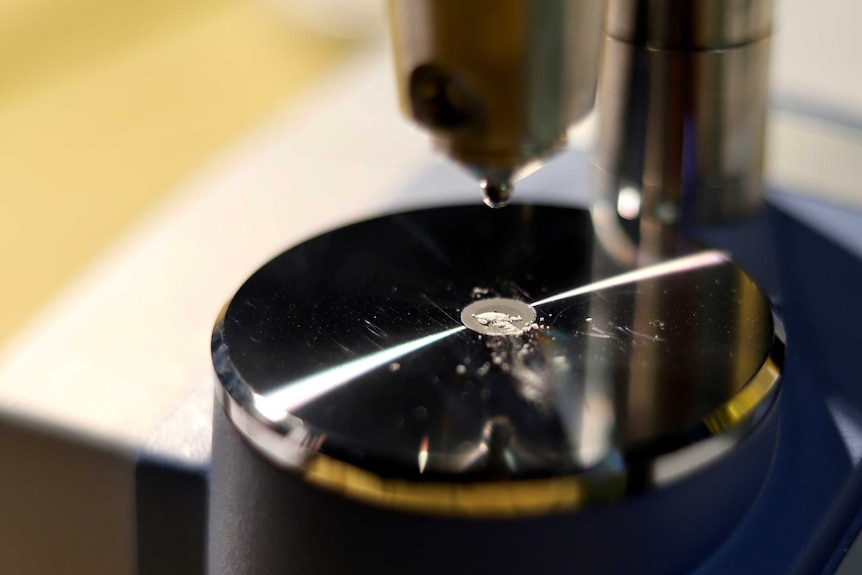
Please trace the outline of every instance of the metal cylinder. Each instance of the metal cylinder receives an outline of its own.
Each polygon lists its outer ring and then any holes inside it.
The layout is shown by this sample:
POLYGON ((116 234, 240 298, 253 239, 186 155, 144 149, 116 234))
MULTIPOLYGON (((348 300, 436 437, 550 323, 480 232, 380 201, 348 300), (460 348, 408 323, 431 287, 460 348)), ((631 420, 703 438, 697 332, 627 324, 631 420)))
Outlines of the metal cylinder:
POLYGON ((397 85, 403 112, 431 133, 437 147, 480 179, 501 185, 508 184, 541 159, 563 147, 568 127, 592 109, 595 97, 596 75, 603 17, 603 0, 514 0, 503 2, 492 0, 389 0, 390 23, 394 49, 397 85))
POLYGON ((764 132, 772 10, 772 0, 610 0, 602 66, 599 78, 599 136, 595 162, 599 168, 600 205, 616 211, 620 218, 666 224, 710 224, 736 219, 757 211, 763 204, 762 177, 764 153, 764 132))
POLYGON ((653 262, 645 252, 622 265, 609 238, 584 210, 524 205, 493 212, 477 206, 439 208, 384 216, 327 232, 279 255, 249 277, 217 319, 211 344, 217 377, 210 490, 209 575, 397 575, 690 573, 719 548, 749 511, 770 472, 779 424, 776 402, 783 345, 777 340, 768 301, 744 272, 718 252, 698 250, 679 241, 676 254, 653 262))

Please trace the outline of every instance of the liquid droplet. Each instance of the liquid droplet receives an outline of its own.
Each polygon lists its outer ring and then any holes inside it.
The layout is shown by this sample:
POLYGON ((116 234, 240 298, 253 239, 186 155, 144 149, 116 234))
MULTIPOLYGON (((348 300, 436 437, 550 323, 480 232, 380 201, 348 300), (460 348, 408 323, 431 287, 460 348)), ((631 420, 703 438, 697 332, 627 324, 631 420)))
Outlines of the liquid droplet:
POLYGON ((508 204, 513 192, 514 188, 508 181, 500 182, 496 182, 485 179, 480 182, 484 204, 495 209, 504 207, 508 204))

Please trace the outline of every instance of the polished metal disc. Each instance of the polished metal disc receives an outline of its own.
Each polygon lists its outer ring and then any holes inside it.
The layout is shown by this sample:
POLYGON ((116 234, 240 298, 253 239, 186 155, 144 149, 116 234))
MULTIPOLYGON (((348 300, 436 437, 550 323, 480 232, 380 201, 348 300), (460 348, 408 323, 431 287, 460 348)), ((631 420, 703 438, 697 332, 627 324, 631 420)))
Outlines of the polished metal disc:
POLYGON ((776 388, 778 347, 769 304, 755 284, 720 252, 677 244, 662 255, 612 244, 617 240, 594 225, 588 211, 555 207, 512 206, 500 211, 479 207, 449 207, 381 217, 329 232, 286 251, 255 273, 235 295, 216 325, 212 346, 221 399, 234 423, 266 456, 323 484, 354 494, 367 490, 385 504, 387 489, 405 489, 404 485, 488 484, 575 479, 577 506, 594 495, 599 499, 672 480, 712 461, 743 439, 768 409, 776 388))

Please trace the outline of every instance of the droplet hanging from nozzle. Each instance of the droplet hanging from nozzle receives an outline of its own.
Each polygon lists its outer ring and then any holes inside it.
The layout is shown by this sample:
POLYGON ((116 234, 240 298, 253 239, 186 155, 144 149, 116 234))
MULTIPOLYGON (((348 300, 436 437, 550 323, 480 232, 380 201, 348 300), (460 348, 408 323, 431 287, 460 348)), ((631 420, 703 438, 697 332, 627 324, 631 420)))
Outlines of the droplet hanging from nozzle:
POLYGON ((495 209, 504 207, 508 204, 514 190, 514 185, 508 180, 481 179, 480 186, 484 203, 488 206, 495 209))

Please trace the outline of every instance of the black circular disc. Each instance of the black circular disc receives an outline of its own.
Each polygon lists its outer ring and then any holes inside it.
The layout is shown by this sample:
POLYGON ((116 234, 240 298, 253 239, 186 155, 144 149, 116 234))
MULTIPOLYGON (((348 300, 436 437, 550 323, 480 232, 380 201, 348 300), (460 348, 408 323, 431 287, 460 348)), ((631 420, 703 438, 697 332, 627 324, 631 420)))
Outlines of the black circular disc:
POLYGON ((721 454, 722 449, 691 450, 717 437, 740 439, 769 406, 777 373, 770 359, 776 342, 769 303, 752 281, 720 252, 678 246, 672 255, 659 258, 643 250, 622 261, 585 211, 557 207, 513 206, 497 211, 477 206, 440 208, 381 217, 328 232, 284 252, 255 273, 235 295, 216 326, 212 349, 228 413, 249 439, 280 464, 300 468, 319 454, 380 477, 419 482, 476 482, 557 477, 637 468, 648 484, 679 475, 721 454))

